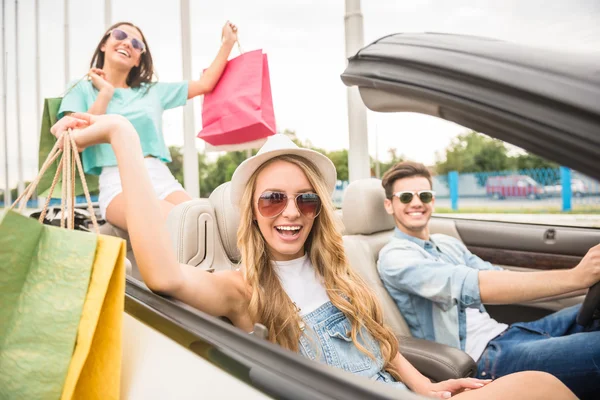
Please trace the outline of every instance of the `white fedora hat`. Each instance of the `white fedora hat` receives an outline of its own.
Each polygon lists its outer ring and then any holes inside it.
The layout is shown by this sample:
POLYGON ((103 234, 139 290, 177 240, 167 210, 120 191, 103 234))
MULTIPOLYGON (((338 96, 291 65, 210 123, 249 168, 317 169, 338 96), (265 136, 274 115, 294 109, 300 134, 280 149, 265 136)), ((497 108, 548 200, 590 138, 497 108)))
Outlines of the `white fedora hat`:
POLYGON ((331 160, 322 154, 312 150, 299 147, 284 134, 276 134, 269 137, 266 142, 260 149, 256 155, 247 159, 238 166, 233 175, 231 181, 231 201, 235 206, 239 206, 245 187, 253 173, 262 165, 269 160, 281 155, 296 155, 304 158, 312 162, 317 168, 324 180, 331 195, 336 187, 337 175, 335 167, 331 160))

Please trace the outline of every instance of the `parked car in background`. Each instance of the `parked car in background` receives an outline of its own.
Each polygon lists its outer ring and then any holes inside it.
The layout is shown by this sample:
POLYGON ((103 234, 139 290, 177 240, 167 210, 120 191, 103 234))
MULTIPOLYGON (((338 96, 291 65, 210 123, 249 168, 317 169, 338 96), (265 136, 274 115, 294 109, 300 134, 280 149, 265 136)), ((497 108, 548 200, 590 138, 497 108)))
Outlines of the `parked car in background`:
MULTIPOLYGON (((582 197, 589 193, 589 188, 587 184, 583 180, 579 179, 571 179, 571 190, 572 196, 577 197, 582 197)), ((562 185, 559 179, 558 181, 551 185, 544 186, 544 191, 546 196, 560 196, 562 193, 562 185)))
POLYGON ((488 178, 486 184, 486 192, 487 196, 496 199, 504 199, 510 197, 525 197, 531 199, 538 199, 544 196, 545 192, 543 187, 531 177, 524 175, 509 175, 507 176, 493 176, 488 178))

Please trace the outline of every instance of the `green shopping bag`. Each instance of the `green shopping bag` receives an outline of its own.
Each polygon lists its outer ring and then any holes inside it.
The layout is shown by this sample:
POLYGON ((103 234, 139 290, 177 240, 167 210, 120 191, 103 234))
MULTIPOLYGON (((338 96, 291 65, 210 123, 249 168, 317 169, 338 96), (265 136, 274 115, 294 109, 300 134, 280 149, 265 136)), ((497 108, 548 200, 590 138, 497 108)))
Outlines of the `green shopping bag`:
MULTIPOLYGON (((57 122, 57 115, 62 101, 62 97, 56 98, 48 98, 44 100, 44 104, 38 154, 38 170, 40 168, 56 142, 56 139, 50 131, 51 127, 57 122)), ((49 189, 52 183, 52 178, 58 166, 58 160, 52 164, 48 170, 50 172, 42 177, 37 187, 39 195, 43 197, 47 197, 49 189)), ((96 192, 99 186, 98 181, 98 176, 86 174, 86 179, 90 192, 96 192)), ((76 177, 75 195, 78 196, 84 193, 80 179, 76 177)), ((81 81, 81 79, 67 90, 66 94, 81 81)), ((59 193, 54 197, 60 197, 59 193)))
POLYGON ((71 360, 94 261, 97 242, 95 235, 48 226, 9 210, 0 217, 0 372, 0 398, 44 399, 48 398, 59 399, 71 360))

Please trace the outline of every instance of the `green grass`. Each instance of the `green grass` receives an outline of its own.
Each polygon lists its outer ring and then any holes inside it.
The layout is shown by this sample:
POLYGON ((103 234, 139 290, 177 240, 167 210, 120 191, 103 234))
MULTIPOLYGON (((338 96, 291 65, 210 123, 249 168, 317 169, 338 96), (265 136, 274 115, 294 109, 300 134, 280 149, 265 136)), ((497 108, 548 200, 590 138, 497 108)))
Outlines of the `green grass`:
POLYGON ((578 206, 574 209, 567 212, 563 212, 560 207, 521 208, 506 208, 484 207, 460 207, 459 210, 455 211, 447 207, 435 207, 435 213, 464 214, 600 214, 600 205, 590 205, 588 206, 578 206))

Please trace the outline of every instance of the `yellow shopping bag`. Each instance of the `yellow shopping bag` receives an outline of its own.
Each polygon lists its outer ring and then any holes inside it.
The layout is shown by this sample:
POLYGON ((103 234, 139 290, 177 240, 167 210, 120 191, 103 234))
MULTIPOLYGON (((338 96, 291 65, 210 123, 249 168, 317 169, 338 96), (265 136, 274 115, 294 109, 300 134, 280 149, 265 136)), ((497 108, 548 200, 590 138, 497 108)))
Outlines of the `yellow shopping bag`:
POLYGON ((97 247, 89 288, 85 301, 77 336, 77 344, 71 361, 61 397, 62 400, 79 399, 118 399, 120 390, 122 323, 124 304, 125 278, 125 262, 126 246, 122 239, 106 236, 98 236, 97 247))

